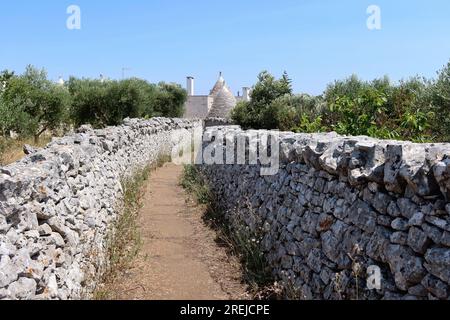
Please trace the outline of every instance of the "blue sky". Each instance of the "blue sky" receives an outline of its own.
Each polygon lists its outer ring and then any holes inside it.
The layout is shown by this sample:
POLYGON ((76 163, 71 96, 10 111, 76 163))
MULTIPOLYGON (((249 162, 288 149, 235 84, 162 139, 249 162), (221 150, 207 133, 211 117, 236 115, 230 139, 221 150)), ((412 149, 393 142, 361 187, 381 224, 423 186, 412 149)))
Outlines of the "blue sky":
POLYGON ((121 78, 122 67, 132 68, 125 75, 141 77, 153 82, 165 80, 184 84, 187 74, 196 77, 196 93, 205 95, 215 82, 219 71, 223 71, 227 81, 234 91, 238 91, 241 87, 254 84, 258 73, 263 70, 268 70, 278 76, 286 69, 293 81, 295 91, 320 94, 328 83, 355 73, 365 79, 370 79, 388 74, 394 81, 418 74, 430 77, 450 60, 450 1, 446 0, 339 0, 208 0, 70 0, 17 0, 0 2, 0 69, 10 69, 22 72, 27 63, 46 68, 51 78, 56 80, 59 75, 95 77, 102 73, 112 78, 121 78), (381 8, 382 30, 370 31, 366 26, 366 9, 373 3, 381 8), (67 7, 76 3, 81 9, 81 30, 66 29, 67 7))

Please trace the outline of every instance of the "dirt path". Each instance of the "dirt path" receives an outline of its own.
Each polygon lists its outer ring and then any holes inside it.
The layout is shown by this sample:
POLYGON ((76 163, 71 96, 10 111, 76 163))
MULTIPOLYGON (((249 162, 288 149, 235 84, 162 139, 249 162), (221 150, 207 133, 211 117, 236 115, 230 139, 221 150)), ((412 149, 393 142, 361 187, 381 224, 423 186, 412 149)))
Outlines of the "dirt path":
POLYGON ((205 226, 202 220, 202 209, 190 201, 184 191, 179 185, 179 179, 182 173, 182 167, 171 164, 167 164, 152 173, 147 189, 139 219, 143 244, 142 250, 133 267, 119 277, 118 282, 114 284, 115 295, 117 299, 170 300, 201 300, 244 299, 248 298, 245 285, 241 283, 241 273, 239 264, 236 259, 227 255, 226 249, 219 246, 215 241, 216 237, 215 232, 205 226))

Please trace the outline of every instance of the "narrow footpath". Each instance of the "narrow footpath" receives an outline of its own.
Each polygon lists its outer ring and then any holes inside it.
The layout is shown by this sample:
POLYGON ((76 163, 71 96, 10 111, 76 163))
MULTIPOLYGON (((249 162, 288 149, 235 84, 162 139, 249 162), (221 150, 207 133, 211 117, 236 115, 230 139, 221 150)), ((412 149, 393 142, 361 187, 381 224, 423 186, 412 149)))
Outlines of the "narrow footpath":
POLYGON ((167 164, 152 173, 147 186, 139 219, 140 230, 143 244, 139 255, 131 268, 119 276, 118 282, 114 284, 114 295, 116 299, 139 300, 236 300, 249 298, 245 285, 241 280, 242 276, 240 266, 236 258, 228 255, 226 249, 216 242, 216 233, 202 222, 203 209, 191 201, 179 183, 183 168, 172 164, 167 164))

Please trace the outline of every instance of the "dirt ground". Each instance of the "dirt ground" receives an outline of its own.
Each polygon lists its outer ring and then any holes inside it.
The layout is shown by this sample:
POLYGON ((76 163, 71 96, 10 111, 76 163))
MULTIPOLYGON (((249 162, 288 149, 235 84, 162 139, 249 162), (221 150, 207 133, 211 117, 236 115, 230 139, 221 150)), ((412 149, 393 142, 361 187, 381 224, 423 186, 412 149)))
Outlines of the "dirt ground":
POLYGON ((203 209, 190 200, 179 183, 183 168, 172 164, 167 164, 152 173, 147 188, 139 218, 139 223, 143 245, 140 253, 130 270, 122 273, 113 285, 112 294, 116 299, 139 300, 231 300, 249 299, 246 286, 242 281, 242 274, 240 265, 236 258, 228 254, 226 248, 220 246, 216 241, 216 233, 205 225, 202 220, 203 209))

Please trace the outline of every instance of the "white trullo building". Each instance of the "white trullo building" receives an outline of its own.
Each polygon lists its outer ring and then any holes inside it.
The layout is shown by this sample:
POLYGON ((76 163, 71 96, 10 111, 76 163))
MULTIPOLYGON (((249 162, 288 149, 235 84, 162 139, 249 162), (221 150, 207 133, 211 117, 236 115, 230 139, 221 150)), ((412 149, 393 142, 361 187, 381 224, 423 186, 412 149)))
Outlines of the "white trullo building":
POLYGON ((240 100, 250 101, 250 88, 246 87, 243 88, 243 94, 234 95, 224 79, 221 72, 219 78, 214 86, 208 95, 195 95, 194 85, 195 87, 194 77, 187 77, 187 88, 188 98, 185 107, 185 118, 198 118, 202 119, 209 118, 229 118, 232 110, 240 100))

